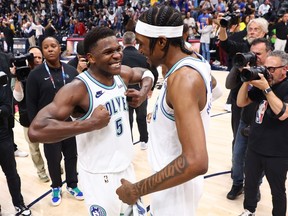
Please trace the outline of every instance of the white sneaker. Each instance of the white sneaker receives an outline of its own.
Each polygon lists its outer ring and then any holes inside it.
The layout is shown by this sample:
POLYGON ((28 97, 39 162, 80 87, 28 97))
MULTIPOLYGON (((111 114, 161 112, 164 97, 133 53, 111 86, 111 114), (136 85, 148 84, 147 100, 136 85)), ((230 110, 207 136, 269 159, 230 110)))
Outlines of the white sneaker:
POLYGON ((50 180, 46 173, 44 171, 43 173, 39 173, 38 176, 41 181, 45 183, 50 181, 50 180))
POLYGON ((231 104, 225 104, 224 109, 225 110, 229 112, 231 112, 231 104))
POLYGON ((145 150, 149 147, 148 146, 147 142, 140 142, 140 146, 141 150, 145 150))
POLYGON ((240 215, 238 216, 255 216, 255 213, 251 213, 249 210, 245 209, 245 211, 240 215))
POLYGON ((27 157, 29 154, 26 152, 22 151, 18 149, 15 151, 14 152, 14 156, 17 157, 27 157))

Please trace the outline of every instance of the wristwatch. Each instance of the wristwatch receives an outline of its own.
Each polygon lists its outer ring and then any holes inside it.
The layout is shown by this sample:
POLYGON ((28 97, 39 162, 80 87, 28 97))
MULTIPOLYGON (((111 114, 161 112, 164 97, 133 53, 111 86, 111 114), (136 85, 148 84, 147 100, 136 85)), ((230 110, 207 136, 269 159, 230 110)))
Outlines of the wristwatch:
POLYGON ((266 95, 273 90, 269 87, 264 90, 263 91, 264 94, 266 95))

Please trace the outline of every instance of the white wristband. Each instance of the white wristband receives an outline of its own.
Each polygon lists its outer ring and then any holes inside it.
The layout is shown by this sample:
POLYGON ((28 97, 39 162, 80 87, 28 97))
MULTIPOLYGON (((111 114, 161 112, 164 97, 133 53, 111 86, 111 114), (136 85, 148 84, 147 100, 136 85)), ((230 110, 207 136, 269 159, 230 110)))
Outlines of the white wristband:
POLYGON ((14 88, 13 92, 13 96, 17 102, 21 102, 23 100, 24 96, 23 90, 22 92, 16 91, 14 88))
POLYGON ((149 70, 148 70, 144 71, 144 72, 142 76, 142 80, 143 79, 146 77, 150 77, 151 78, 153 83, 154 83, 154 77, 153 73, 149 70))

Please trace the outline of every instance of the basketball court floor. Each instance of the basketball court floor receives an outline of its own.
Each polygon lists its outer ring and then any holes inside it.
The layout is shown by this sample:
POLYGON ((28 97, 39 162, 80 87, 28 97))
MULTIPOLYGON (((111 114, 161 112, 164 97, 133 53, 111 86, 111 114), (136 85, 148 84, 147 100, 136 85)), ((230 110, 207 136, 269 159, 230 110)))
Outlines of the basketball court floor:
MULTIPOLYGON (((241 195, 234 201, 226 199, 226 195, 231 188, 232 182, 229 172, 231 168, 231 149, 232 133, 230 123, 231 114, 227 112, 223 109, 229 91, 225 89, 225 79, 228 73, 227 71, 213 71, 213 74, 222 87, 223 92, 223 96, 213 103, 211 123, 210 130, 208 136, 207 145, 209 156, 209 167, 208 171, 205 175, 204 188, 204 193, 200 202, 198 213, 199 216, 235 216, 240 214, 243 210, 243 195, 241 195)), ((33 216, 83 216, 88 215, 84 202, 76 200, 69 194, 65 191, 66 185, 62 187, 63 191, 62 202, 58 207, 53 207, 50 202, 51 197, 50 188, 50 183, 43 183, 39 180, 30 156, 23 158, 16 158, 18 172, 20 176, 22 185, 22 192, 26 205, 30 206, 33 216)), ((136 144, 133 147, 135 152, 134 165, 138 179, 141 179, 151 174, 150 166, 147 161, 147 151, 140 150, 140 146, 136 144)), ((2 216, 8 216, 15 215, 14 209, 3 172, 0 172, 0 203, 2 207, 2 216)), ((271 215, 272 204, 271 203, 271 193, 265 177, 260 189, 262 197, 256 212, 256 216, 267 216, 271 215)), ((18 149, 29 151, 28 146, 24 138, 22 127, 17 122, 14 129, 15 135, 15 141, 18 145, 18 149)), ((152 98, 149 100, 148 111, 151 111, 159 90, 155 89, 152 98)), ((149 194, 143 198, 145 206, 149 206, 149 194)), ((139 137, 136 124, 133 131, 136 140, 139 137)), ((62 179, 66 176, 62 174, 62 179)))

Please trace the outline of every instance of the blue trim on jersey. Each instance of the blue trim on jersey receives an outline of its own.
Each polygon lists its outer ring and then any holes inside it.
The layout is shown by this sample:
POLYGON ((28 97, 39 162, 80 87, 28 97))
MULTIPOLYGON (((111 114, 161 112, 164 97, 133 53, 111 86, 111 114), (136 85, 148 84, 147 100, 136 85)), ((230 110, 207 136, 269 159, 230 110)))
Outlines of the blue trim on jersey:
POLYGON ((122 83, 125 89, 126 90, 127 90, 127 86, 124 81, 120 75, 116 75, 122 83))
POLYGON ((84 72, 87 77, 93 82, 102 88, 109 90, 114 89, 116 85, 115 81, 111 86, 109 86, 105 85, 96 80, 94 77, 92 77, 88 71, 86 71, 84 72))
POLYGON ((90 89, 88 84, 82 77, 78 76, 79 77, 75 77, 81 80, 85 85, 89 95, 89 108, 85 115, 77 119, 80 120, 84 120, 91 114, 93 105, 93 100, 92 93, 90 89))
MULTIPOLYGON (((195 59, 195 61, 204 62, 206 61, 204 57, 196 53, 195 53, 196 55, 202 59, 202 60, 195 58, 190 56, 186 57, 185 58, 180 60, 174 65, 173 66, 166 75, 165 78, 167 78, 170 74, 174 72, 175 67, 176 67, 183 61, 187 59, 190 59, 194 61, 195 59)), ((202 73, 200 73, 198 68, 191 64, 191 63, 188 62, 183 65, 180 67, 187 66, 188 66, 196 70, 201 76, 205 83, 206 85, 207 83, 207 81, 202 73)), ((210 90, 212 93, 212 88, 210 90)), ((208 84, 211 85, 211 83, 208 84)), ((207 91, 209 90, 208 88, 207 91)))
POLYGON ((175 118, 173 114, 171 114, 167 113, 167 112, 164 107, 163 102, 164 104, 164 99, 166 99, 166 94, 167 92, 165 88, 165 90, 161 101, 160 108, 161 110, 164 115, 164 116, 173 121, 175 121, 175 118))
MULTIPOLYGON (((206 61, 204 57, 196 53, 195 54, 200 58, 202 59, 195 58, 191 56, 188 56, 182 59, 181 59, 173 65, 171 69, 169 70, 165 76, 166 79, 175 69, 181 62, 187 59, 191 59, 191 60, 200 62, 204 62, 206 61)), ((193 67, 191 67, 195 69, 197 68, 193 67)))

